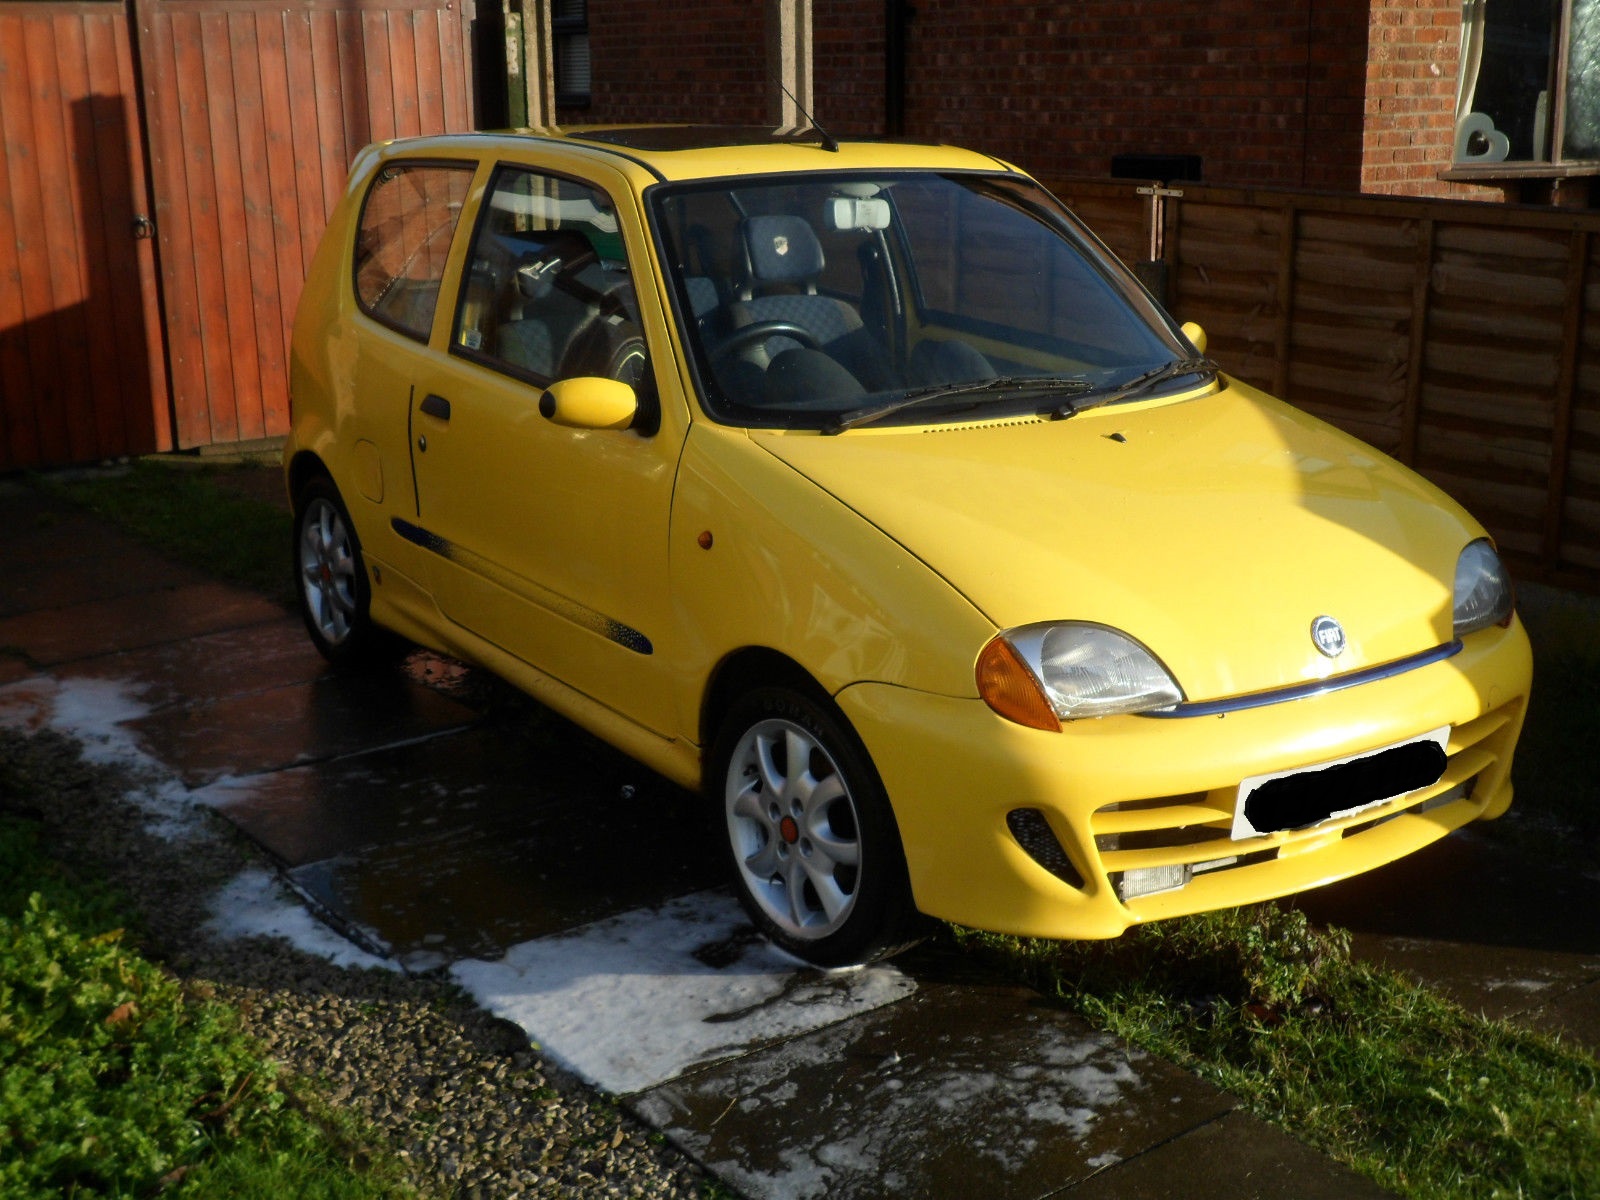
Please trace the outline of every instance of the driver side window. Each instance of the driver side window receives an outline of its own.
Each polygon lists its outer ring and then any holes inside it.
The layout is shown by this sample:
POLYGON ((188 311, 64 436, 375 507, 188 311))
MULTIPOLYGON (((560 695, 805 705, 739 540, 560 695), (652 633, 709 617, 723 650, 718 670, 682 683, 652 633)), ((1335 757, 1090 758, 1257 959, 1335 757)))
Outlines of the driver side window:
POLYGON ((580 182, 504 166, 496 173, 474 234, 452 338, 452 351, 540 385, 575 376, 608 376, 638 387, 644 377, 646 360, 635 296, 615 209, 605 194, 580 182))

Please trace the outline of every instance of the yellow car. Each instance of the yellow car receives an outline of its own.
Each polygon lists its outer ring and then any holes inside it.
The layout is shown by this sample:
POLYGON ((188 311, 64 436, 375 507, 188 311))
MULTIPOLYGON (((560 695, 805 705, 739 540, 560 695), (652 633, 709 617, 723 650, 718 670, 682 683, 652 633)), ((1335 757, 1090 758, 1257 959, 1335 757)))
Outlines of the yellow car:
POLYGON ((644 127, 426 138, 363 150, 310 271, 294 328, 287 482, 295 506, 298 588, 311 638, 336 666, 370 660, 394 634, 485 666, 712 804, 739 895, 759 928, 792 953, 822 965, 864 960, 902 945, 924 914, 986 929, 1057 938, 1111 938, 1137 922, 1284 895, 1387 863, 1511 802, 1509 771, 1530 688, 1530 653, 1506 573, 1482 528, 1435 487, 1358 441, 1219 372, 1197 327, 1177 325, 1074 217, 1024 173, 977 152, 729 130, 644 127))

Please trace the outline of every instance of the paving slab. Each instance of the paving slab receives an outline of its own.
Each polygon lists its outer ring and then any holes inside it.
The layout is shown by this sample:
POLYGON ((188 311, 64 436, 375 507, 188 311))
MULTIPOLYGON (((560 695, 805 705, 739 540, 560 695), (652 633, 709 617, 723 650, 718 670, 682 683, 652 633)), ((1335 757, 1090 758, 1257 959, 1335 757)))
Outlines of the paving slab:
MULTIPOLYGON (((104 520, 65 501, 16 484, 0 492, 0 504, 6 515, 6 561, 10 574, 35 566, 71 566, 68 578, 91 570, 94 559, 143 544, 104 520)), ((146 557, 156 561, 164 561, 158 553, 145 549, 146 557)))
POLYGON ((1439 990, 1470 1011, 1492 1019, 1519 1020, 1570 992, 1600 979, 1600 956, 1575 954, 1466 942, 1355 934, 1351 947, 1357 956, 1381 966, 1405 972, 1439 990))
POLYGON ((424 951, 450 958, 498 954, 511 945, 712 885, 724 878, 705 820, 692 797, 609 750, 591 756, 569 741, 569 752, 502 727, 486 727, 352 757, 235 781, 208 790, 205 799, 285 864, 294 883, 336 917, 403 958, 424 951))
POLYGON ((310 642, 300 620, 280 612, 272 619, 231 629, 65 663, 52 673, 60 679, 92 678, 123 681, 131 694, 151 711, 261 693, 283 686, 310 682, 329 674, 329 667, 310 642))
POLYGON ((1363 959, 1409 974, 1474 1012, 1555 1032, 1600 1051, 1600 1017, 1595 1000, 1600 971, 1600 878, 1533 858, 1487 832, 1469 827, 1403 860, 1368 874, 1301 895, 1293 902, 1315 920, 1353 930, 1352 950, 1363 959))
POLYGON ((1044 1197, 1081 1182, 1217 1119, 1235 1107, 1228 1096, 1162 1060, 1131 1051, 1025 989, 965 982, 957 986, 919 980, 917 993, 903 1001, 664 1084, 632 1098, 629 1107, 713 1171, 750 1196, 779 1198, 941 1196, 1044 1197))
POLYGON ((1276 1128, 1242 1111, 1233 1111, 1095 1176, 1066 1193, 1073 1200, 1289 1200, 1379 1200, 1392 1194, 1298 1142, 1276 1128))
POLYGON ((1600 919, 1582 919, 1583 915, 1600 913, 1600 878, 1527 856, 1486 832, 1470 826, 1403 859, 1357 877, 1301 894, 1295 903, 1315 919, 1361 932, 1392 937, 1448 941, 1583 955, 1600 955, 1600 919))
POLYGON ((142 744, 177 773, 187 787, 196 788, 225 775, 254 774, 309 762, 356 754, 465 728, 478 716, 472 709, 398 673, 355 677, 328 674, 306 682, 223 699, 161 709, 148 716, 125 722, 142 744))
POLYGON ((148 549, 118 538, 89 536, 87 542, 100 542, 99 546, 79 545, 83 558, 70 564, 48 561, 19 564, 0 577, 0 616, 12 616, 40 609, 58 609, 92 600, 106 599, 182 585, 190 586, 207 581, 203 574, 152 555, 148 549))
POLYGON ((100 656, 119 650, 136 649, 283 618, 282 607, 253 593, 219 583, 205 582, 159 588, 0 618, 0 645, 19 650, 40 667, 52 667, 76 660, 100 656))
POLYGON ((1600 973, 1589 982, 1551 996, 1536 1008, 1518 1018, 1535 1028, 1583 1046, 1600 1058, 1600 973))

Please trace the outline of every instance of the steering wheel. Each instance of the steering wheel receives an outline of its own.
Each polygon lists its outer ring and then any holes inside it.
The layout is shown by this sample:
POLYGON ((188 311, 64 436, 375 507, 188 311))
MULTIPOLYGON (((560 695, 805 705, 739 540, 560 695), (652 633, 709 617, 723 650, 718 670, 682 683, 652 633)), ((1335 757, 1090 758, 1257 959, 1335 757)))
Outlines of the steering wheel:
POLYGON ((754 346, 765 342, 775 337, 784 337, 796 341, 805 349, 820 350, 820 342, 811 332, 793 322, 777 320, 755 322, 735 330, 710 353, 714 365, 720 364, 729 359, 747 352, 754 346))

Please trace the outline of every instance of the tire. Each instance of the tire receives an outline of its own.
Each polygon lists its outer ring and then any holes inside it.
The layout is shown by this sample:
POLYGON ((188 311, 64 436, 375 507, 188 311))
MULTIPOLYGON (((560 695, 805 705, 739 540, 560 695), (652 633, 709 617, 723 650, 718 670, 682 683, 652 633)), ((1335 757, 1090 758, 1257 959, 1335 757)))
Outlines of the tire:
POLYGON ((338 491, 326 476, 309 480, 296 495, 293 550, 298 606, 313 644, 330 664, 341 669, 364 667, 390 658, 395 639, 372 623, 370 615, 370 585, 360 543, 338 491))
POLYGON ((881 782, 857 736, 830 701, 787 688, 765 687, 746 694, 730 710, 715 744, 706 787, 718 813, 738 897, 757 927, 779 947, 815 965, 830 967, 873 961, 917 941, 915 913, 897 827, 881 782))

